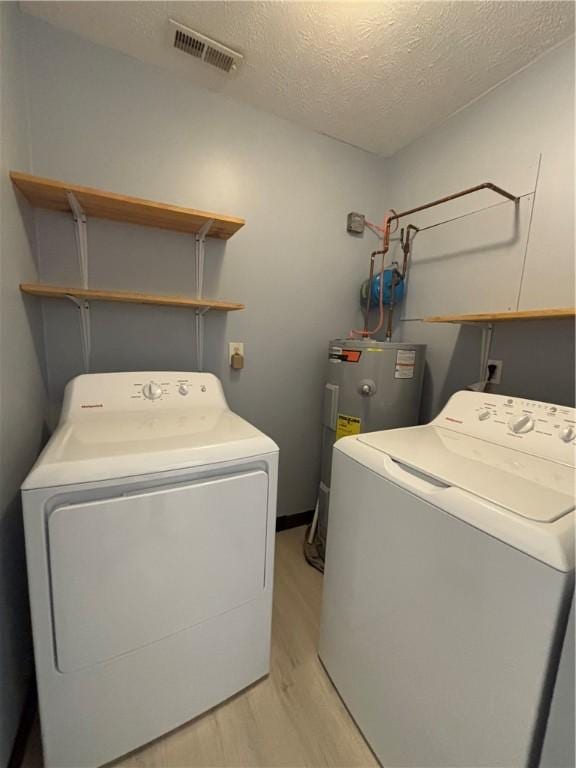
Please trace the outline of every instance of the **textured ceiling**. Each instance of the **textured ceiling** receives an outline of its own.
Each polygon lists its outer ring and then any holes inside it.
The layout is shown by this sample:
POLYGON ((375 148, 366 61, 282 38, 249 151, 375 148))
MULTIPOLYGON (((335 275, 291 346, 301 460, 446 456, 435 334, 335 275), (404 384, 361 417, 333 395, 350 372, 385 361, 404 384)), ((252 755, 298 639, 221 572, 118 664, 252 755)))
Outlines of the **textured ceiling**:
POLYGON ((389 155, 430 129, 573 33, 574 3, 503 0, 403 2, 371 2, 21 2, 24 11, 95 42, 180 73, 197 85, 224 93, 312 129, 379 154, 389 155), (168 46, 167 18, 171 17, 245 54, 245 60, 238 72, 228 76, 168 46))

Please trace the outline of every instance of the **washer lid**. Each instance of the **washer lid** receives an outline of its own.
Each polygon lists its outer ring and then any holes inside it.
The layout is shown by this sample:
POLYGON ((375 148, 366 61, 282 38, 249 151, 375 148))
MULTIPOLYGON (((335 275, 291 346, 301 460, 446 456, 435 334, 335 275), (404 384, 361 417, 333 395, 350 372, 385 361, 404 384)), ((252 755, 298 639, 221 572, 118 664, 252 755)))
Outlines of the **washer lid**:
POLYGON ((443 483, 460 488, 531 520, 547 523, 556 520, 574 509, 575 472, 573 468, 450 430, 428 425, 416 427, 362 434, 355 439, 410 467, 443 483))
POLYGON ((278 451, 274 442, 250 424, 226 408, 207 406, 157 412, 98 413, 88 420, 64 421, 55 432, 22 486, 23 490, 133 476, 246 458, 278 451))

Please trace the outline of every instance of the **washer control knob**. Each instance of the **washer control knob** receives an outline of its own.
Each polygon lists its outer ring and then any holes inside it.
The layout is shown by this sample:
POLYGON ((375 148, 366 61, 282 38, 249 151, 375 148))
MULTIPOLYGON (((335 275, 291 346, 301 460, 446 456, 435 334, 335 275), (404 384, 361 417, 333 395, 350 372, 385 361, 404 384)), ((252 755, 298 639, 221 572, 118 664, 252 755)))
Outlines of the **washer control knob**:
POLYGON ((180 395, 185 396, 189 394, 189 388, 187 384, 183 383, 182 382, 179 386, 178 391, 180 395))
POLYGON ((569 426, 568 427, 562 428, 559 433, 560 439, 566 443, 571 442, 576 436, 576 428, 569 426))
POLYGON ((557 407, 553 406, 550 406, 549 411, 549 413, 553 413, 552 414, 557 412, 557 407))
POLYGON ((147 399, 154 400, 159 398, 162 394, 162 389, 160 385, 153 381, 151 381, 144 385, 142 390, 143 394, 147 399))
POLYGON ((516 434, 523 434, 531 431, 534 427, 534 421, 530 416, 526 414, 522 414, 522 415, 511 418, 508 424, 511 431, 516 434))
POLYGON ((479 413, 478 418, 481 422, 482 421, 489 419, 491 415, 489 411, 486 410, 479 413))
POLYGON ((508 398, 506 401, 507 406, 508 405, 512 405, 513 404, 513 400, 512 398, 508 398))

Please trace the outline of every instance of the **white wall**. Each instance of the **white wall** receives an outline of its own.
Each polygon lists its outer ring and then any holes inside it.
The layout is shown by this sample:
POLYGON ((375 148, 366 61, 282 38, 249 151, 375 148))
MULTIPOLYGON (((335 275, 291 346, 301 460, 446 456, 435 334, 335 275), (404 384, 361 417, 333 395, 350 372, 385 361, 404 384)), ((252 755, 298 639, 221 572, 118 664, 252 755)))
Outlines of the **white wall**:
MULTIPOLYGON (((318 477, 321 402, 328 341, 358 323, 358 291, 374 241, 369 234, 359 239, 345 233, 346 213, 357 209, 374 218, 382 212, 384 162, 374 156, 210 92, 199 90, 170 74, 27 17, 33 172, 37 174, 130 194, 245 217, 248 224, 225 245, 209 242, 206 266, 206 293, 247 303, 245 312, 207 315, 206 368, 221 376, 231 407, 277 440, 281 451, 279 514, 296 513, 314 506, 318 477), (232 373, 226 359, 227 341, 246 342, 246 368, 232 373)), ((189 236, 92 220, 88 230, 91 286, 194 294, 193 241, 189 236)), ((182 310, 133 306, 94 304, 93 308, 94 370, 193 369, 193 315, 182 310)), ((81 362, 76 311, 72 304, 45 301, 44 306, 51 399, 58 402, 65 381, 79 372, 81 362)), ((64 214, 37 213, 42 278, 52 282, 77 283, 72 224, 64 214)))
POLYGON ((17 286, 20 281, 36 279, 37 274, 30 237, 29 216, 20 210, 8 177, 9 167, 17 166, 26 169, 29 165, 27 122, 24 94, 23 61, 19 47, 20 18, 16 3, 0 3, 0 133, 1 155, 0 188, 0 767, 7 766, 32 669, 22 524, 19 500, 19 486, 32 463, 40 446, 42 434, 44 394, 38 350, 41 346, 41 320, 37 306, 23 302, 17 286))
MULTIPOLYGON (((514 205, 486 191, 411 218, 419 227, 460 216, 464 218, 418 234, 414 242, 414 257, 404 318, 417 318, 432 314, 574 306, 574 41, 570 41, 541 59, 393 157, 390 162, 385 206, 402 210, 488 180, 522 196, 517 215, 514 205)), ((504 361, 503 382, 493 390, 569 404, 574 400, 574 327, 570 320, 496 326, 492 356, 504 361)), ((474 328, 404 322, 400 331, 404 340, 428 343, 428 368, 424 389, 423 418, 433 416, 455 390, 479 379, 480 331, 474 328)))

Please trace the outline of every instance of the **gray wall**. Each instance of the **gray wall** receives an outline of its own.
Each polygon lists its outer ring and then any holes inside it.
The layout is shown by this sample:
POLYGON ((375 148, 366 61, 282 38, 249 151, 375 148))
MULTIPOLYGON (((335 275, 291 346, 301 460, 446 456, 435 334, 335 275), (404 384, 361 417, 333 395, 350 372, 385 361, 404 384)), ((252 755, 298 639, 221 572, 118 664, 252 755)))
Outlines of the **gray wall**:
MULTIPOLYGON (((513 205, 486 191, 411 219, 420 226, 460 216, 465 217, 417 235, 414 245, 414 259, 400 335, 404 340, 428 343, 428 369, 425 382, 422 416, 426 421, 438 411, 453 392, 479 379, 481 331, 475 328, 443 325, 427 325, 412 319, 432 314, 574 306, 574 44, 573 40, 545 56, 418 141, 395 155, 388 164, 387 208, 405 209, 483 181, 492 181, 523 197, 516 222, 513 205)), ((494 391, 572 405, 574 398, 574 324, 569 320, 496 325, 491 357, 504 360, 503 381, 494 391)))
MULTIPOLYGON (((358 240, 344 233, 344 219, 350 209, 378 218, 387 205, 401 209, 489 178, 523 196, 517 220, 513 203, 490 207, 499 200, 487 193, 438 210, 443 219, 465 215, 465 219, 418 236, 405 317, 420 317, 425 311, 449 312, 459 305, 467 311, 573 304, 573 245, 572 138, 573 54, 571 43, 557 49, 391 159, 383 160, 218 95, 197 89, 169 74, 26 17, 33 172, 131 194, 244 216, 248 225, 226 244, 210 241, 207 254, 206 293, 247 303, 246 312, 207 315, 206 367, 222 378, 231 406, 277 440, 282 451, 280 515, 312 507, 317 484, 320 406, 326 342, 358 323, 357 293, 374 241, 370 234, 358 240), (226 359, 227 341, 246 342, 246 369, 231 372, 226 359)), ((89 221, 90 282, 91 286, 170 292, 194 291, 192 237, 106 222, 89 221)), ((93 370, 193 368, 193 315, 179 309, 93 304, 93 370)), ((497 327, 492 354, 505 360, 501 391, 570 403, 573 390, 573 326, 567 322, 497 327)), ((406 320, 395 330, 398 337, 429 344, 422 416, 426 420, 439 409, 452 392, 478 379, 480 331, 476 328, 428 325, 406 320)), ((43 302, 52 422, 57 414, 64 383, 81 370, 77 310, 65 302, 43 302)), ((72 224, 66 215, 36 213, 41 278, 58 283, 77 283, 72 224)), ((439 220, 435 211, 417 222, 439 220)))
MULTIPOLYGON (((296 513, 314 506, 318 476, 322 387, 328 339, 346 332, 358 322, 358 286, 367 269, 367 257, 376 240, 370 234, 358 239, 345 233, 346 213, 357 209, 372 217, 381 214, 384 186, 382 159, 210 92, 200 90, 169 74, 26 17, 32 138, 33 172, 114 191, 246 217, 247 225, 225 245, 211 241, 207 249, 205 294, 245 302, 245 312, 207 315, 205 368, 221 377, 231 407, 277 440, 281 451, 279 514, 296 513), (242 372, 232 372, 227 363, 227 341, 246 342, 246 366, 242 372)), ((194 290, 193 239, 188 236, 105 222, 89 221, 90 284, 95 287, 190 293, 194 290)), ((93 370, 193 369, 193 314, 182 310, 134 306, 93 304, 93 370)), ((44 301, 50 394, 53 411, 59 404, 64 382, 82 370, 76 310, 71 303, 44 301)), ((77 284, 71 220, 62 214, 38 213, 37 221, 42 279, 56 283, 77 284)))
POLYGON ((41 342, 41 322, 38 305, 23 303, 17 284, 23 280, 34 280, 37 274, 30 237, 29 216, 20 210, 8 177, 8 168, 15 166, 27 169, 29 158, 23 75, 24 69, 19 43, 19 12, 15 3, 0 3, 0 127, 1 161, 0 184, 0 766, 7 766, 32 669, 22 524, 19 500, 19 486, 33 461, 41 443, 43 418, 44 390, 38 353, 41 342))
MULTIPOLYGON (((18 201, 7 179, 8 167, 127 193, 246 217, 248 225, 226 245, 211 241, 207 253, 206 293, 247 303, 246 312, 207 316, 206 368, 222 378, 231 406, 277 440, 281 449, 280 514, 299 512, 314 505, 318 472, 320 410, 327 341, 358 323, 357 291, 374 241, 369 234, 359 240, 345 234, 345 214, 355 209, 377 219, 387 205, 401 209, 489 178, 523 196, 521 218, 515 223, 508 208, 488 209, 495 199, 485 195, 442 209, 442 217, 467 216, 429 238, 419 236, 415 247, 414 288, 405 306, 413 318, 425 310, 450 311, 461 300, 468 309, 573 305, 573 44, 557 49, 387 162, 210 92, 203 92, 169 74, 20 15, 16 4, 0 3, 2 170, 1 181, 0 446, 0 768, 7 762, 31 666, 18 487, 41 445, 44 402, 41 352, 45 340, 51 421, 57 416, 64 382, 81 371, 77 310, 65 302, 22 301, 17 282, 36 279, 35 252, 42 280, 77 284, 72 222, 66 216, 41 212, 33 218, 25 203, 18 201), (231 372, 225 356, 228 340, 246 342, 246 369, 231 372), (26 62, 18 48, 20 39, 26 43, 26 62)), ((90 284, 95 287, 190 293, 194 290, 192 237, 106 222, 89 222, 90 284)), ((94 304, 92 311, 95 371, 193 368, 193 315, 181 310, 94 304)), ((574 385, 574 333, 571 321, 498 326, 491 355, 505 360, 504 379, 499 391, 563 403, 572 402, 574 385)), ((474 327, 432 326, 406 320, 397 327, 397 336, 429 344, 423 418, 432 416, 452 393, 478 377, 480 331, 474 327)))

